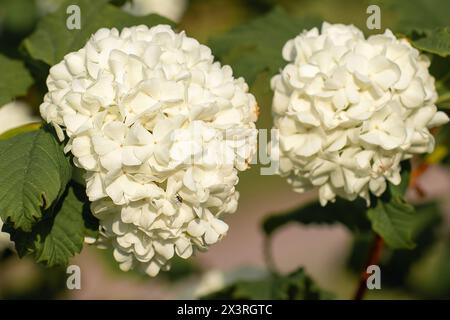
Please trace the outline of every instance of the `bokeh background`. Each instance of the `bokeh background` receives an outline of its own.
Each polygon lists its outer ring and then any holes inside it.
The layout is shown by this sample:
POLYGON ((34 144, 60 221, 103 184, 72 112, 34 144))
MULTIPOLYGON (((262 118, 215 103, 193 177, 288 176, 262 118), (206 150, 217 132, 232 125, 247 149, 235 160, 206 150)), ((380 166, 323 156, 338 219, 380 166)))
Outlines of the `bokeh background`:
MULTIPOLYGON (((0 298, 131 299, 158 299, 195 298, 218 289, 238 279, 255 279, 268 274, 264 257, 264 237, 260 223, 267 215, 295 208, 316 198, 315 192, 300 195, 291 191, 288 184, 279 176, 261 176, 258 164, 250 170, 241 174, 238 189, 241 195, 238 211, 225 219, 230 226, 229 234, 206 253, 199 253, 191 260, 174 262, 172 270, 153 279, 133 271, 126 273, 120 271, 109 252, 86 246, 81 254, 72 259, 71 263, 81 267, 82 290, 67 290, 65 268, 46 269, 25 258, 21 260, 9 249, 0 250, 0 298)), ((419 184, 426 195, 425 200, 439 197, 442 215, 435 228, 423 235, 416 250, 405 252, 384 251, 383 260, 387 267, 382 269, 382 290, 369 291, 366 298, 375 299, 450 298, 450 204, 448 200, 450 187, 450 172, 444 166, 432 166, 420 177, 419 184)), ((271 245, 274 261, 279 270, 286 273, 303 266, 308 274, 324 289, 333 292, 338 299, 351 298, 356 288, 359 276, 359 269, 364 261, 370 242, 370 234, 352 235, 343 225, 309 225, 291 224, 274 233, 271 245)), ((153 0, 151 10, 179 22, 178 29, 206 44, 213 38, 268 12, 275 6, 281 6, 292 16, 316 16, 333 23, 354 24, 368 34, 372 32, 366 29, 367 6, 375 2, 354 0, 194 0, 182 1, 153 0)), ((20 54, 20 41, 32 32, 39 18, 55 10, 61 1, 55 0, 0 0, 0 52, 14 57, 20 54)), ((38 107, 42 97, 41 88, 31 88, 26 97, 0 109, 0 133, 14 126, 38 120, 38 107)), ((251 89, 257 98, 261 111, 258 128, 271 128, 271 93, 267 83, 267 76, 263 74, 257 78, 251 89)), ((398 23, 397 12, 381 8, 382 30, 398 23)), ((408 196, 414 201, 419 197, 412 191, 408 196)), ((136 14, 142 13, 142 9, 134 8, 136 14)), ((133 13, 133 6, 126 9, 133 13)))

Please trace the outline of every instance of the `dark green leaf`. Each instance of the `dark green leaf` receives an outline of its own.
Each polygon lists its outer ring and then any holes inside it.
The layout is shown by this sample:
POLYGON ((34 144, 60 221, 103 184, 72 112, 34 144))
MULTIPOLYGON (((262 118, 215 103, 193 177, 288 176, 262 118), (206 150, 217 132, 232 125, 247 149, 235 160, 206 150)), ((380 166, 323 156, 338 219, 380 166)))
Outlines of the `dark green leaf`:
POLYGON ((202 298, 205 299, 234 299, 257 300, 313 300, 328 299, 332 297, 329 293, 322 291, 304 271, 302 267, 296 271, 286 276, 273 275, 263 279, 252 281, 240 281, 225 288, 217 292, 202 298))
POLYGON ((214 54, 224 63, 232 66, 235 75, 244 77, 249 84, 253 83, 259 73, 267 71, 270 76, 276 73, 286 63, 281 56, 282 48, 286 41, 294 37, 306 29, 320 24, 319 19, 310 17, 306 18, 295 18, 290 16, 282 9, 277 7, 265 16, 256 19, 238 27, 225 34, 215 37, 209 42, 214 54))
MULTIPOLYGON (((0 15, 2 31, 2 36, 13 42, 18 37, 23 36, 32 31, 37 19, 38 13, 36 2, 28 0, 0 0, 0 15)), ((6 44, 1 45, 10 45, 10 43, 6 44)))
POLYGON ((16 250, 20 256, 31 255, 35 258, 37 262, 43 263, 48 266, 63 265, 67 265, 69 259, 77 253, 81 252, 85 236, 95 236, 98 229, 98 222, 91 214, 89 208, 89 203, 83 188, 73 183, 68 185, 67 189, 61 198, 45 213, 45 217, 34 226, 31 232, 24 232, 12 228, 10 224, 6 224, 5 231, 11 234, 11 238, 15 243, 16 250))
MULTIPOLYGON (((420 222, 417 228, 416 247, 412 250, 394 250, 387 248, 383 251, 383 255, 381 261, 381 268, 383 271, 383 283, 390 286, 397 286, 404 287, 411 268, 417 262, 427 253, 432 245, 436 242, 438 234, 436 230, 442 220, 442 214, 439 207, 435 202, 423 204, 416 207, 417 216, 420 216, 420 222)), ((349 266, 353 271, 360 272, 364 265, 367 259, 367 255, 373 241, 373 233, 364 233, 366 234, 356 235, 354 241, 353 246, 349 260, 349 266)))
POLYGON ((415 242, 417 244, 413 250, 386 250, 386 259, 383 259, 381 268, 383 271, 383 282, 392 286, 399 285, 403 285, 413 264, 420 260, 430 249, 437 239, 437 228, 442 221, 442 216, 439 207, 436 203, 429 203, 416 207, 416 212, 420 221, 418 221, 415 242))
POLYGON ((10 59, 0 54, 0 107, 7 103, 11 101, 16 97, 25 95, 28 89, 34 81, 22 61, 10 59))
POLYGON ((30 231, 33 225, 42 218, 42 209, 48 209, 63 191, 71 176, 72 171, 69 158, 64 153, 62 148, 49 128, 45 127, 38 130, 20 134, 6 140, 0 140, 0 218, 6 222, 12 222, 15 228, 19 228, 25 231, 30 231))
POLYGON ((78 50, 83 47, 91 35, 99 29, 103 27, 121 29, 125 27, 143 24, 149 26, 153 26, 159 24, 173 24, 170 20, 154 14, 140 17, 136 17, 129 14, 117 7, 108 3, 108 0, 98 0, 94 1, 88 0, 70 0, 62 4, 57 11, 44 17, 39 23, 35 31, 24 41, 23 45, 31 57, 37 60, 41 60, 49 65, 53 65, 62 60, 64 56, 70 52, 78 50), (81 14, 81 29, 69 30, 66 26, 66 21, 69 16, 66 12, 68 5, 79 5, 81 14))

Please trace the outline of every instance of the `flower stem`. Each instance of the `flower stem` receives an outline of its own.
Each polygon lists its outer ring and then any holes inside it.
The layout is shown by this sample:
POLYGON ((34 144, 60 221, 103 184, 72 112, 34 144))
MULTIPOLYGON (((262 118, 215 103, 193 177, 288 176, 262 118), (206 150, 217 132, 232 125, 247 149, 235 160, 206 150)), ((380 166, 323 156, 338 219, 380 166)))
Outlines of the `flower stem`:
POLYGON ((271 248, 272 243, 271 238, 271 236, 266 236, 264 239, 263 250, 265 251, 263 252, 266 266, 268 270, 271 274, 276 274, 279 272, 278 271, 275 264, 271 248))
POLYGON ((382 251, 384 244, 382 237, 375 233, 375 237, 367 260, 361 273, 360 278, 357 289, 354 296, 354 300, 362 300, 364 296, 367 289, 367 280, 369 276, 367 272, 367 267, 371 265, 377 265, 380 260, 382 251))

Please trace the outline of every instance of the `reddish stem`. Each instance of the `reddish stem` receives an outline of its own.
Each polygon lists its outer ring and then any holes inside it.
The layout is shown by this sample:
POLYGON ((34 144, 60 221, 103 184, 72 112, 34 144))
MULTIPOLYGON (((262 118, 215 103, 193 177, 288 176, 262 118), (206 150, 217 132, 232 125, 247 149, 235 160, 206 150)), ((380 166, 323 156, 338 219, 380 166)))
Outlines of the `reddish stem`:
POLYGON ((420 198, 424 198, 426 195, 425 191, 422 189, 418 182, 419 178, 426 172, 430 165, 424 162, 419 165, 411 172, 410 187, 411 188, 416 191, 420 198))
POLYGON ((367 260, 363 270, 362 270, 357 290, 354 296, 354 300, 361 300, 364 296, 367 289, 367 280, 370 274, 367 273, 367 268, 371 265, 378 265, 381 257, 382 251, 384 244, 382 237, 375 233, 375 237, 367 260))

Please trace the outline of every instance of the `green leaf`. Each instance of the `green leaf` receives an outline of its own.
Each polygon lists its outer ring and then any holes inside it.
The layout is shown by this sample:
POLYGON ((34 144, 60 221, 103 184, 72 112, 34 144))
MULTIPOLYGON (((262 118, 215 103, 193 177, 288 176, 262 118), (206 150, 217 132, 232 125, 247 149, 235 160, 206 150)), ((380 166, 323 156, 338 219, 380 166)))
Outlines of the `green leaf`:
POLYGON ((159 24, 165 24, 174 25, 171 21, 155 14, 139 17, 133 16, 127 13, 113 5, 108 3, 108 0, 98 0, 94 1, 88 0, 69 0, 60 6, 57 11, 44 17, 38 24, 36 30, 22 43, 32 58, 43 61, 49 65, 53 65, 61 61, 65 55, 71 52, 76 51, 83 47, 91 35, 99 29, 103 27, 110 28, 114 27, 120 30, 125 27, 143 24, 149 26, 153 26, 159 24), (66 12, 68 5, 79 5, 81 14, 81 29, 69 30, 66 26, 66 21, 69 16, 66 12))
POLYGON ((413 235, 414 219, 416 213, 413 206, 409 204, 399 197, 394 197, 388 202, 378 201, 376 207, 368 210, 367 214, 372 223, 373 230, 380 234, 386 243, 392 248, 403 248, 410 249, 414 248, 415 244, 413 240, 413 235))
POLYGON ((416 230, 417 235, 415 238, 416 247, 412 250, 392 250, 386 251, 387 259, 383 260, 381 268, 383 271, 384 283, 391 285, 401 285, 405 282, 411 268, 411 267, 425 255, 436 241, 438 236, 438 229, 442 221, 442 214, 439 206, 435 203, 428 203, 416 207, 416 213, 418 217, 417 221, 416 230))
POLYGON ((9 40, 11 36, 15 37, 22 36, 30 32, 33 28, 36 22, 38 14, 36 6, 37 1, 23 0, 16 0, 12 1, 8 0, 0 0, 0 16, 3 32, 7 33, 9 40))
POLYGON ((7 103, 11 101, 16 97, 25 95, 28 89, 34 81, 26 68, 23 62, 19 60, 14 60, 0 54, 0 107, 7 103))
MULTIPOLYGON (((442 213, 437 203, 433 202, 422 204, 416 207, 416 213, 418 217, 417 222, 417 235, 415 238, 416 245, 414 249, 410 250, 393 250, 389 248, 385 248, 381 261, 381 268, 383 271, 383 282, 390 286, 404 286, 412 266, 420 260, 430 249, 432 245, 436 242, 438 235, 437 231, 442 221, 442 213)), ((367 258, 367 254, 373 242, 373 233, 368 233, 357 235, 354 239, 352 251, 348 263, 352 270, 358 272, 363 268, 367 258)))
POLYGON ((450 55, 450 26, 446 26, 448 27, 438 29, 428 30, 421 33, 417 38, 412 41, 412 43, 417 49, 434 54, 436 54, 442 57, 446 57, 450 55))
POLYGON ((215 56, 216 56, 224 63, 232 66, 235 75, 244 77, 249 84, 253 83, 259 73, 267 71, 270 77, 278 72, 281 67, 286 64, 281 55, 283 46, 287 40, 293 38, 304 30, 320 24, 319 19, 313 17, 295 18, 288 15, 283 9, 277 7, 269 13, 265 15, 238 27, 222 35, 213 38, 209 43, 215 56))
POLYGON ((25 231, 30 231, 33 225, 42 218, 42 209, 48 209, 63 191, 71 176, 72 171, 69 158, 65 156, 62 147, 47 126, 38 130, 20 134, 6 140, 0 140, 0 218, 6 222, 12 222, 15 228, 19 228, 25 231))
POLYGON ((396 22, 392 27, 396 31, 407 35, 411 37, 411 41, 414 46, 420 50, 445 57, 450 54, 450 46, 449 23, 448 13, 450 10, 450 2, 447 0, 380 0, 378 1, 382 11, 388 12, 392 12, 396 22))
POLYGON ((263 228, 267 236, 270 235, 279 228, 289 223, 294 222, 305 224, 326 224, 341 223, 347 227, 352 231, 361 232, 369 230, 371 228, 382 236, 388 245, 393 248, 414 248, 414 238, 421 221, 421 216, 416 214, 413 206, 405 202, 403 198, 409 183, 410 166, 408 161, 402 162, 402 179, 400 184, 396 186, 391 184, 388 185, 388 190, 379 198, 371 196, 372 207, 367 208, 364 201, 360 199, 353 201, 344 200, 337 198, 335 203, 329 203, 323 208, 319 203, 315 202, 295 210, 282 214, 269 216, 263 223, 263 228))
POLYGON ((415 247, 414 237, 417 235, 417 227, 420 221, 420 217, 417 213, 413 206, 405 201, 404 197, 409 181, 410 170, 409 166, 409 162, 403 162, 402 177, 401 183, 397 186, 389 184, 386 192, 380 197, 375 199, 373 206, 367 210, 367 215, 372 225, 372 229, 382 237, 389 247, 396 249, 411 249, 415 247))
POLYGON ((84 188, 71 182, 62 196, 52 207, 47 210, 45 217, 34 226, 31 232, 25 232, 18 230, 12 228, 10 224, 6 225, 5 231, 10 233, 11 239, 15 242, 16 250, 20 256, 31 255, 35 258, 37 262, 46 264, 48 266, 67 265, 70 258, 82 250, 84 239, 87 235, 92 236, 96 234, 98 229, 98 222, 90 213, 88 200, 85 194, 84 188))
POLYGON ((234 299, 257 300, 312 300, 329 299, 333 296, 321 290, 313 281, 310 277, 306 275, 302 267, 296 271, 288 275, 284 276, 274 275, 263 279, 251 281, 239 281, 219 291, 203 297, 203 299, 234 299))
POLYGON ((365 201, 359 200, 352 202, 338 198, 335 203, 329 203, 324 207, 317 202, 311 203, 305 206, 284 214, 273 215, 266 218, 263 223, 263 228, 266 234, 270 235, 279 228, 289 223, 296 222, 304 224, 328 224, 341 223, 353 231, 370 230, 370 224, 365 215, 366 209, 365 201))

